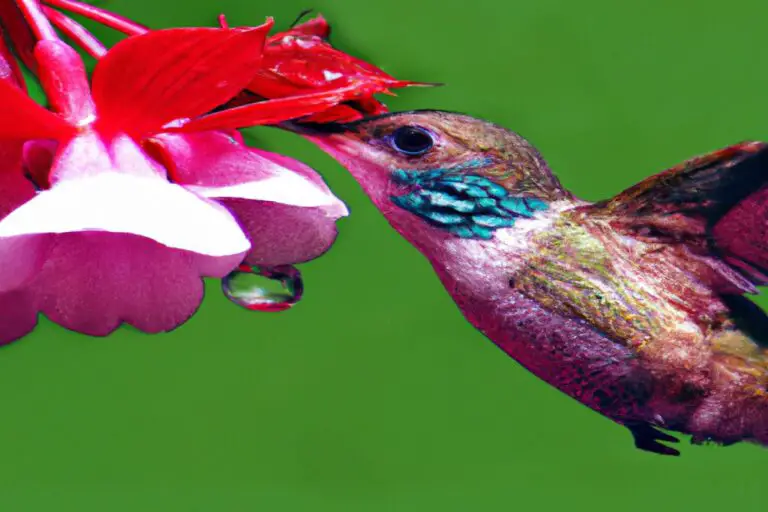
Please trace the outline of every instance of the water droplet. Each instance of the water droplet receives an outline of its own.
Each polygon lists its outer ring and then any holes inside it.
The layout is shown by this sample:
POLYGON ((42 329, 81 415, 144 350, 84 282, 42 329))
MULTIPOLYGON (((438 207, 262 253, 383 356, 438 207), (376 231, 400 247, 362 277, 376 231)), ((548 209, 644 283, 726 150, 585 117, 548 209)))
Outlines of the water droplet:
POLYGON ((253 311, 277 312, 289 309, 301 299, 303 292, 303 283, 300 271, 291 265, 284 265, 269 267, 260 267, 243 264, 235 271, 226 276, 222 281, 222 288, 226 297, 237 305, 253 311))

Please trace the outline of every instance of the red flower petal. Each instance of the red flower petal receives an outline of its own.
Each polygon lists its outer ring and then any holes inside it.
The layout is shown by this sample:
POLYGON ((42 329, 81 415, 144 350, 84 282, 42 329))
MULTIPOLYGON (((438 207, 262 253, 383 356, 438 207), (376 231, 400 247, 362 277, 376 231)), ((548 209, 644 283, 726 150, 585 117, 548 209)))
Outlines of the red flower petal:
POLYGON ((353 81, 364 82, 374 82, 386 87, 402 87, 415 84, 414 82, 400 81, 376 67, 336 49, 318 38, 298 37, 287 37, 279 43, 265 46, 262 69, 247 88, 259 94, 259 81, 278 78, 298 88, 317 88, 331 86, 342 86, 353 81))
POLYGON ((311 92, 312 89, 308 87, 300 87, 293 83, 267 69, 262 68, 257 71, 254 79, 249 84, 245 92, 249 92, 263 98, 271 99, 284 97, 307 92, 311 92))
POLYGON ((339 87, 351 81, 373 81, 385 84, 389 87, 403 87, 417 83, 398 80, 372 64, 347 54, 333 47, 326 39, 330 29, 327 23, 321 16, 283 33, 276 34, 268 39, 264 52, 263 70, 254 81, 253 90, 258 93, 259 80, 280 79, 297 87, 317 88, 332 85, 339 87))
POLYGON ((375 116, 389 112, 387 108, 384 104, 372 97, 366 97, 345 104, 339 105, 328 110, 301 119, 301 122, 322 123, 328 123, 332 122, 341 123, 347 123, 359 120, 366 116, 375 116))
MULTIPOLYGON (((249 83, 247 91, 259 97, 273 99, 306 94, 320 90, 337 89, 353 86, 357 89, 342 101, 356 100, 354 104, 334 106, 331 110, 313 115, 302 121, 321 122, 347 122, 359 119, 366 115, 377 115, 387 111, 386 107, 371 96, 377 93, 386 93, 388 89, 416 85, 429 85, 416 82, 398 80, 375 66, 332 47, 327 40, 330 28, 322 15, 312 20, 269 38, 264 50, 264 59, 253 80, 249 83)), ((242 95, 237 99, 242 103, 248 98, 242 95)))
POLYGON ((323 111, 359 94, 359 88, 355 85, 342 88, 273 100, 259 102, 213 113, 191 121, 177 128, 168 126, 164 131, 173 132, 179 131, 183 132, 240 128, 257 125, 272 124, 313 114, 323 111))
POLYGON ((358 110, 349 105, 342 104, 321 112, 301 119, 301 122, 320 123, 328 123, 332 122, 341 123, 348 123, 362 119, 365 116, 358 110))
POLYGON ((102 124, 100 128, 124 131, 136 136, 158 130, 165 124, 176 119, 199 116, 226 102, 244 88, 251 79, 262 58, 262 46, 273 23, 270 18, 263 26, 248 29, 181 28, 155 31, 126 39, 115 45, 95 67, 92 80, 93 94, 102 124))
POLYGON ((28 139, 64 139, 74 134, 75 128, 58 116, 52 113, 36 103, 21 90, 7 80, 0 80, 0 138, 21 140, 28 139))

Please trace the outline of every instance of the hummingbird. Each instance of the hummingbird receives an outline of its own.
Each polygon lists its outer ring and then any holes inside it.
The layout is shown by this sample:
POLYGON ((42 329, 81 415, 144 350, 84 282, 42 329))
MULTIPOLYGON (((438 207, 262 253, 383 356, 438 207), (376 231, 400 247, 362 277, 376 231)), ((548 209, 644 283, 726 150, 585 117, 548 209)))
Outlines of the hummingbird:
POLYGON ((768 284, 768 144, 748 141, 692 159, 646 179, 611 198, 596 202, 581 200, 562 186, 537 149, 520 135, 488 121, 446 111, 420 110, 386 114, 346 124, 292 125, 288 128, 305 136, 345 167, 393 228, 426 257, 465 318, 500 349, 545 382, 629 430, 638 449, 663 455, 680 455, 670 444, 680 441, 668 431, 689 435, 693 444, 729 445, 743 441, 768 446, 768 316, 745 295, 758 293, 757 286, 768 284))

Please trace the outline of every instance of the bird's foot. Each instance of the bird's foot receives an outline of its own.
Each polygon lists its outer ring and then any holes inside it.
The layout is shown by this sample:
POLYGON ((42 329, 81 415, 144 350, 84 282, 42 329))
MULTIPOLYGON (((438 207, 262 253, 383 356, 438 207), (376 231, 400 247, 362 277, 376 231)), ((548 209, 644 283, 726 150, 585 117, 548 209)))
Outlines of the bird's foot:
POLYGON ((659 441, 674 443, 678 443, 679 439, 658 430, 649 424, 645 423, 634 423, 625 425, 633 435, 636 448, 646 451, 669 456, 680 456, 680 451, 663 444, 659 441))

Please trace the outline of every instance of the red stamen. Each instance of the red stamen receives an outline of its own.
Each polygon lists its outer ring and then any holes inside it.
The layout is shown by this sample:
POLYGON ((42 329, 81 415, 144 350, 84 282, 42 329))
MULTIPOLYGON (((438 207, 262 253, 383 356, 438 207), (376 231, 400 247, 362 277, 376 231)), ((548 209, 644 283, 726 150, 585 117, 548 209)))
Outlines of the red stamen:
POLYGON ((38 43, 34 53, 39 65, 39 81, 46 94, 51 109, 59 113, 69 122, 74 124, 83 125, 95 116, 94 107, 84 63, 80 55, 71 47, 62 41, 43 40, 38 43))
POLYGON ((91 56, 98 59, 107 53, 107 49, 103 44, 81 24, 57 10, 47 7, 43 7, 43 11, 48 17, 52 24, 64 34, 73 40, 84 50, 91 56))
POLYGON ((17 4, 27 21, 32 31, 39 40, 46 40, 57 41, 59 38, 55 30, 41 9, 40 3, 36 0, 17 0, 17 4))
POLYGON ((12 44, 12 48, 19 57, 25 66, 30 69, 33 73, 37 73, 37 64, 33 54, 33 50, 37 40, 15 0, 0 0, 0 20, 2 20, 3 29, 7 32, 8 39, 12 44))
POLYGON ((74 13, 81 15, 84 17, 130 36, 144 34, 150 30, 146 27, 126 18, 92 5, 87 4, 74 0, 44 0, 46 4, 74 13))
POLYGON ((0 79, 10 81, 15 85, 19 87, 23 90, 26 90, 26 86, 24 78, 18 62, 8 46, 2 30, 0 28, 0 79))
POLYGON ((34 59, 38 66, 37 73, 41 85, 51 106, 63 116, 69 123, 81 123, 93 116, 94 108, 83 61, 76 51, 62 41, 37 0, 16 0, 16 4, 28 23, 29 28, 38 40, 34 47, 34 59))
POLYGON ((225 14, 220 14, 218 17, 218 21, 221 29, 228 29, 230 28, 225 14))

